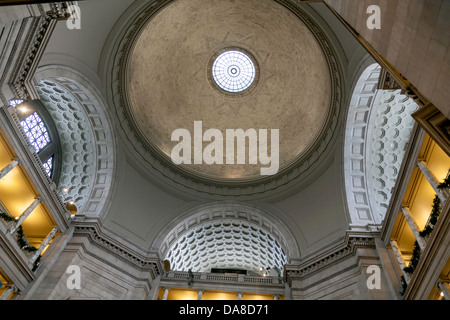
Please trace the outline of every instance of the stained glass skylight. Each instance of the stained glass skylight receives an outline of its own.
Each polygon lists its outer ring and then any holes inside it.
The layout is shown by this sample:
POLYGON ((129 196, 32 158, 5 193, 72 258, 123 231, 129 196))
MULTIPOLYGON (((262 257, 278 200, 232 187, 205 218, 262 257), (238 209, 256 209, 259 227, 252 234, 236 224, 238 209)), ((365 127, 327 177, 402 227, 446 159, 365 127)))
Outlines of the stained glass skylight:
POLYGON ((47 146, 50 142, 48 131, 44 123, 36 112, 26 118, 22 122, 21 120, 21 125, 24 130, 27 137, 29 141, 35 148, 37 153, 38 152, 47 146))
POLYGON ((250 87, 255 79, 256 73, 255 66, 251 58, 243 52, 235 50, 230 50, 222 53, 216 58, 212 66, 212 76, 217 86, 226 91, 232 93, 238 93, 244 91, 250 87))

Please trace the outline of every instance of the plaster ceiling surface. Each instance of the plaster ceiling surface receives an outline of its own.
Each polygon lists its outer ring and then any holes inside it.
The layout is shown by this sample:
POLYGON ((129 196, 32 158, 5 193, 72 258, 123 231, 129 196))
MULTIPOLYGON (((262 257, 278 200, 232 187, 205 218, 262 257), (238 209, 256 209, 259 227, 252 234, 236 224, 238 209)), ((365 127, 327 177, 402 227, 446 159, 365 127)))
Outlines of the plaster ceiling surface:
MULTIPOLYGON (((202 121, 203 133, 208 129, 218 129, 223 133, 225 150, 226 129, 267 129, 269 155, 271 150, 270 143, 270 129, 279 129, 279 155, 280 171, 296 161, 313 145, 325 124, 331 103, 331 77, 326 58, 317 40, 305 24, 287 8, 272 0, 209 0, 206 5, 204 0, 177 0, 165 7, 149 21, 135 41, 127 68, 126 80, 129 108, 133 121, 148 145, 170 161, 171 151, 179 143, 171 140, 172 132, 180 128, 187 129, 194 136, 194 121, 202 121), (230 47, 242 48, 252 55, 259 69, 259 78, 253 89, 246 94, 231 96, 217 90, 208 75, 211 60, 219 51, 230 47)), ((246 164, 181 164, 183 169, 198 176, 223 181, 255 180, 261 178, 260 169, 268 166, 260 163, 249 165, 247 144, 246 153, 246 164)), ((210 144, 204 141, 203 148, 210 144)))

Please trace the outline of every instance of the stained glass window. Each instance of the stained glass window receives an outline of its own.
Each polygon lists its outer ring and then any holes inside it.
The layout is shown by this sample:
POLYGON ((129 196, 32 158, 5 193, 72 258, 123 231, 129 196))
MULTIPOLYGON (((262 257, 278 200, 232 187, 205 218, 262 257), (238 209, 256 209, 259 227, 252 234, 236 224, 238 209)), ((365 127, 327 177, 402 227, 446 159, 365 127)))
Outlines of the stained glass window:
POLYGON ((256 73, 254 64, 250 57, 241 51, 233 50, 225 51, 217 57, 212 66, 212 75, 214 80, 219 87, 227 92, 238 93, 248 89, 254 81, 256 73))
POLYGON ((47 146, 50 142, 48 131, 44 123, 36 112, 26 118, 21 122, 21 126, 22 126, 29 141, 35 148, 37 153, 38 152, 47 146))
POLYGON ((43 166, 48 176, 51 177, 52 172, 53 168, 53 156, 51 157, 44 163, 43 162, 43 166))
POLYGON ((24 102, 25 101, 16 99, 14 100, 10 100, 9 103, 10 106, 14 106, 14 107, 24 102))

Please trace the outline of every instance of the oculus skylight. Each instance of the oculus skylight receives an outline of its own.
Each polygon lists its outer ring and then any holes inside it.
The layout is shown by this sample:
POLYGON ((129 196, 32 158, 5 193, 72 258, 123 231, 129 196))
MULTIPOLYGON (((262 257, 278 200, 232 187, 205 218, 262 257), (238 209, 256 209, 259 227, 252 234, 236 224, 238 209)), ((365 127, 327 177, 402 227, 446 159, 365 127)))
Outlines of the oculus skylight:
POLYGON ((218 55, 215 59, 212 65, 211 71, 213 80, 218 87, 223 90, 230 93, 239 93, 248 89, 254 82, 256 75, 256 69, 255 64, 252 58, 244 52, 237 50, 228 50, 218 55))

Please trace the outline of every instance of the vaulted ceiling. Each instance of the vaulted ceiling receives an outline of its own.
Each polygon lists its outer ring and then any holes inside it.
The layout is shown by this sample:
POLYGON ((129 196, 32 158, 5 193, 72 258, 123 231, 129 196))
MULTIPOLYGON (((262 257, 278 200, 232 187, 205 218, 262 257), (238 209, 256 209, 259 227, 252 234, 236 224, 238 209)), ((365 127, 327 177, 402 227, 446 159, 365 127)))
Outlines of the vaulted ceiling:
MULTIPOLYGON (((102 223, 105 229, 126 239, 132 244, 150 251, 159 249, 154 245, 171 232, 169 226, 176 226, 183 215, 206 203, 234 202, 248 202, 267 213, 268 219, 282 230, 286 230, 287 246, 296 249, 287 259, 295 259, 313 253, 326 245, 342 240, 348 227, 348 216, 344 198, 342 155, 342 138, 348 101, 354 81, 367 63, 367 54, 323 4, 296 5, 294 1, 252 0, 248 1, 216 0, 207 2, 198 0, 152 1, 95 0, 79 2, 81 10, 81 30, 69 30, 63 21, 58 24, 41 62, 42 69, 52 65, 61 66, 61 77, 67 69, 76 70, 76 80, 90 82, 105 107, 115 136, 108 146, 115 156, 111 193, 104 207, 105 215, 102 223), (170 159, 170 151, 177 143, 171 140, 171 133, 179 127, 193 132, 193 121, 203 121, 204 129, 217 128, 225 134, 225 129, 280 129, 280 170, 276 176, 261 177, 259 169, 263 166, 194 165, 175 166, 170 159), (241 47, 253 56, 259 68, 260 76, 254 90, 245 95, 230 97, 215 89, 207 69, 213 58, 219 51, 230 47, 241 47)), ((228 217, 226 208, 206 214, 228 217)), ((232 218, 239 221, 245 218, 239 211, 234 211, 232 218)))

